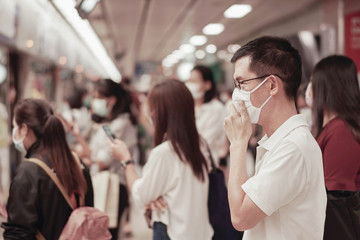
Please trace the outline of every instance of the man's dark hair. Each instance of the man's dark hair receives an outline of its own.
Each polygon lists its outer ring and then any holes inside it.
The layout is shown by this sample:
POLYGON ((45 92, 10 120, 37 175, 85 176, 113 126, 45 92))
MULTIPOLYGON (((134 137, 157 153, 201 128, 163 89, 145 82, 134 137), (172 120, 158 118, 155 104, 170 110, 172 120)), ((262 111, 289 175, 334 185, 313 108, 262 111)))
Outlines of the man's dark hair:
POLYGON ((236 51, 231 60, 234 64, 238 59, 249 56, 250 58, 250 63, 249 70, 260 76, 271 74, 275 74, 283 80, 286 95, 290 98, 296 99, 296 94, 301 82, 302 70, 301 57, 298 51, 285 39, 279 37, 263 36, 249 42, 236 51))

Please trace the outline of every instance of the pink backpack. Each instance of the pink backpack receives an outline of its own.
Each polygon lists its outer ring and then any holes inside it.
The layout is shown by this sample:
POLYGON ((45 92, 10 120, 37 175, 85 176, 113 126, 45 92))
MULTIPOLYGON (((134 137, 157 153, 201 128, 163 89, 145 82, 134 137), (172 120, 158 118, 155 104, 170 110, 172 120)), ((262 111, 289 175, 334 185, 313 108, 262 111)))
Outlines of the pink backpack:
MULTIPOLYGON (((67 193, 59 180, 55 174, 45 163, 38 159, 31 158, 27 160, 40 166, 49 176, 54 182, 70 206, 73 210, 58 240, 110 240, 112 236, 111 235, 108 229, 109 223, 109 218, 106 214, 95 208, 91 207, 81 207, 74 209, 71 199, 67 193)), ((38 231, 37 236, 37 240, 45 240, 44 236, 38 231)))
POLYGON ((108 229, 109 220, 108 216, 104 213, 92 207, 81 207, 73 210, 60 236, 59 240, 70 240, 74 239, 79 240, 107 240, 111 239, 111 235, 108 229))

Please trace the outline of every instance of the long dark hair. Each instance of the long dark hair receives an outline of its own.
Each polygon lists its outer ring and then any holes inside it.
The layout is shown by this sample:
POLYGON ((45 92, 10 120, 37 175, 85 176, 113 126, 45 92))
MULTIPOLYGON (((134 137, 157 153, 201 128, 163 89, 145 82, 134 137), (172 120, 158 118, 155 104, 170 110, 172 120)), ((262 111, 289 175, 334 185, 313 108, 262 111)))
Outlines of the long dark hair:
POLYGON ((23 99, 18 102, 14 110, 14 115, 15 121, 20 128, 24 123, 32 130, 38 141, 33 145, 37 145, 37 151, 41 156, 44 155, 50 160, 60 181, 68 192, 70 194, 75 191, 80 193, 81 196, 84 197, 87 189, 87 184, 82 172, 78 164, 74 158, 68 145, 66 139, 65 131, 62 123, 59 118, 55 116, 51 106, 46 101, 38 99, 23 99))
POLYGON ((313 131, 315 136, 319 135, 323 127, 324 108, 326 108, 330 111, 335 113, 339 117, 345 121, 349 127, 356 141, 360 143, 360 95, 359 84, 357 74, 357 69, 355 63, 348 57, 337 55, 333 55, 323 59, 317 63, 312 73, 311 78, 314 102, 312 107, 313 115, 313 131))
POLYGON ((194 101, 191 94, 185 85, 185 84, 177 80, 167 80, 154 86, 152 90, 150 91, 148 99, 149 107, 155 127, 154 141, 156 146, 162 143, 166 139, 170 141, 174 150, 181 160, 182 161, 190 164, 194 174, 199 180, 204 181, 204 168, 208 169, 206 161, 200 149, 199 135, 196 127, 194 109, 194 101))
POLYGON ((125 113, 129 113, 131 122, 135 125, 137 121, 135 115, 132 110, 132 106, 133 102, 132 97, 129 91, 127 91, 124 87, 110 79, 101 79, 95 83, 95 90, 99 92, 99 94, 105 97, 109 97, 114 96, 116 97, 116 102, 112 108, 110 120, 113 120, 117 118, 119 114, 125 113))
POLYGON ((216 84, 215 83, 212 71, 211 69, 205 66, 201 65, 197 65, 191 70, 194 71, 198 71, 201 75, 204 82, 210 82, 211 84, 211 88, 207 91, 205 92, 204 99, 204 103, 210 102, 217 94, 216 84))

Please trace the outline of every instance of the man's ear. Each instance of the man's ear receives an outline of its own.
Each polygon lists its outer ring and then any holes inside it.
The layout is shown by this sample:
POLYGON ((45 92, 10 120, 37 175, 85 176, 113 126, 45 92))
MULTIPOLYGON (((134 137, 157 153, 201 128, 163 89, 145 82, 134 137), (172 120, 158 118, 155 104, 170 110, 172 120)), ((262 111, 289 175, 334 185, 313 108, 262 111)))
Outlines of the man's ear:
POLYGON ((268 81, 270 82, 270 93, 273 97, 275 95, 279 92, 281 85, 282 85, 280 81, 281 81, 277 76, 273 75, 270 76, 268 81))

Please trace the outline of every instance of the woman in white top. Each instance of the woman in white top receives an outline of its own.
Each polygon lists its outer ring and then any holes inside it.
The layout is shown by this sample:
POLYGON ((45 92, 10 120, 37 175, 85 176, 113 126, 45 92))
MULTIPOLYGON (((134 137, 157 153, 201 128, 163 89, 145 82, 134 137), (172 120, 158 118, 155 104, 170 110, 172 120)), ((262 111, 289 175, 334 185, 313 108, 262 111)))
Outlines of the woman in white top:
POLYGON ((118 229, 120 226, 120 219, 125 209, 129 206, 128 195, 126 184, 125 174, 119 161, 114 160, 111 155, 111 149, 108 143, 108 138, 103 128, 104 125, 108 125, 114 137, 123 140, 129 147, 131 152, 134 154, 137 149, 137 136, 136 119, 132 111, 132 98, 130 93, 119 84, 109 79, 102 79, 95 82, 92 102, 91 103, 91 108, 92 118, 96 124, 93 124, 93 134, 91 135, 89 143, 82 141, 85 155, 81 157, 87 157, 91 163, 91 173, 94 174, 103 170, 109 170, 110 172, 118 174, 120 183, 119 194, 118 221, 118 227, 110 229, 113 239, 117 239, 118 229))
POLYGON ((216 98, 217 92, 213 74, 210 68, 200 65, 198 65, 193 68, 189 79, 186 83, 186 85, 192 94, 195 101, 195 105, 196 125, 199 133, 207 142, 212 153, 212 155, 217 166, 219 166, 219 160, 224 154, 223 147, 226 142, 226 136, 223 128, 223 124, 226 114, 226 109, 222 102, 216 98))
POLYGON ((194 110, 194 102, 190 92, 183 83, 177 80, 167 80, 155 86, 149 93, 148 102, 149 115, 154 125, 155 132, 154 137, 155 145, 143 170, 143 176, 139 179, 131 160, 131 155, 123 142, 116 140, 115 145, 111 142, 113 157, 120 160, 125 168, 127 182, 135 203, 141 208, 147 209, 151 205, 163 205, 162 210, 152 208, 152 219, 154 234, 154 240, 164 239, 181 240, 210 240, 214 232, 209 221, 207 200, 209 187, 208 172, 209 166, 202 150, 207 148, 201 142, 196 128, 194 110))

